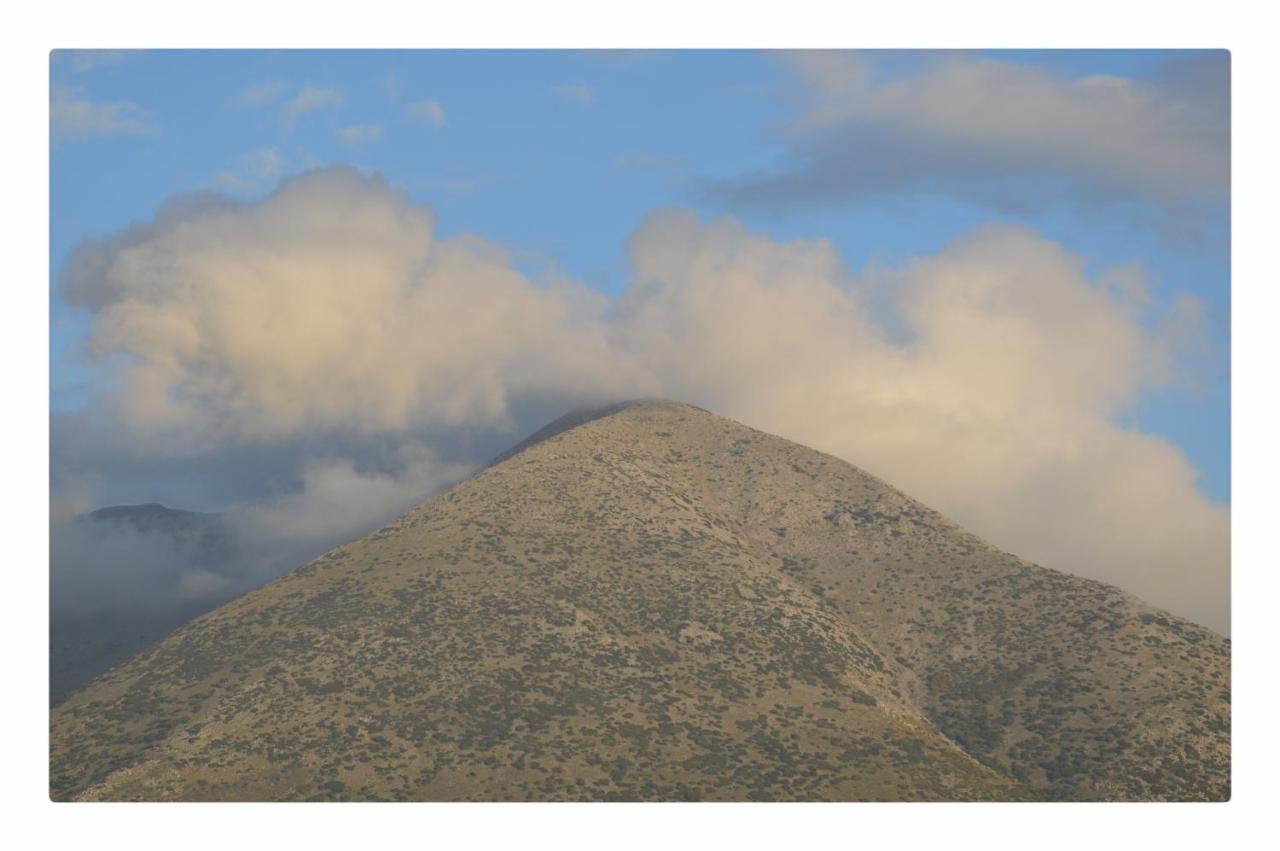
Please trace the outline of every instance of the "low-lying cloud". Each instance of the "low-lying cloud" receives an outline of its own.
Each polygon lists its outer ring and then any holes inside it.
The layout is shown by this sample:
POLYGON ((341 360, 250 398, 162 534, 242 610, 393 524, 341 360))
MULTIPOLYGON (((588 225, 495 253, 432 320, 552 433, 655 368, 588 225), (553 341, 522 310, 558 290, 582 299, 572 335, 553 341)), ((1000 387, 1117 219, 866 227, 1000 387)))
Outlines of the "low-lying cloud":
POLYGON ((473 237, 437 238, 433 216, 377 177, 338 167, 293 178, 259 203, 207 199, 170 204, 153 223, 78 248, 68 263, 60 292, 93 317, 88 355, 119 376, 98 413, 152 453, 211 458, 249 446, 323 445, 336 439, 392 445, 395 463, 373 476, 339 454, 305 453, 293 487, 272 501, 250 501, 245 523, 286 539, 309 539, 345 517, 354 536, 447 482, 472 458, 458 434, 509 434, 508 443, 572 405, 657 394, 688 401, 845 458, 940 509, 993 543, 1048 566, 1117 584, 1158 605, 1227 631, 1228 510, 1196 489, 1196 471, 1169 441, 1115 424, 1140 393, 1179 375, 1178 344, 1195 331, 1196 303, 1188 299, 1159 317, 1132 267, 1088 276, 1084 261, 1027 229, 989 226, 899 268, 850 274, 828 242, 774 242, 727 218, 708 223, 685 211, 659 211, 630 238, 633 280, 613 302, 564 278, 533 281, 516 271, 502 248, 473 237), (361 503, 386 507, 365 516, 350 510, 361 503))
POLYGON ((395 449, 379 468, 360 468, 352 458, 305 457, 294 481, 277 492, 233 503, 216 515, 192 515, 190 520, 139 526, 132 518, 98 519, 87 515, 90 505, 84 493, 64 496, 53 505, 51 528, 51 598, 55 620, 103 614, 200 611, 265 582, 335 546, 368 533, 471 472, 468 466, 443 461, 432 449, 408 443, 395 449))
POLYGON ((305 551, 313 555, 365 534, 382 525, 445 486, 457 482, 471 472, 468 466, 442 461, 434 451, 421 445, 407 444, 397 448, 393 466, 387 470, 360 470, 350 458, 310 458, 301 466, 298 487, 275 496, 236 505, 228 513, 229 520, 249 546, 268 565, 297 566, 299 553, 305 551))

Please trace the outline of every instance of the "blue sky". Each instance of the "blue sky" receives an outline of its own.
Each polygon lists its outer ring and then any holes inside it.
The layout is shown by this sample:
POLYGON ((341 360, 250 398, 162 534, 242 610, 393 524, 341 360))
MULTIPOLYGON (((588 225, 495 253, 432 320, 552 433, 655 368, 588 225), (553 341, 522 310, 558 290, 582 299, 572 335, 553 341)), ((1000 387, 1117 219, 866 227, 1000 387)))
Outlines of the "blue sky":
MULTIPOLYGON (((1227 355, 1230 270, 1225 199, 1199 205, 1193 226, 1171 225, 1160 201, 1119 191, 1101 200, 1058 191, 1052 180, 1033 203, 990 201, 942 186, 909 185, 809 202, 739 203, 716 186, 786 169, 797 153, 791 127, 808 109, 804 79, 783 56, 752 52, 204 52, 158 51, 112 55, 54 52, 50 68, 54 99, 99 108, 61 134, 55 126, 51 181, 51 258, 55 281, 72 246, 150 218, 168 198, 204 189, 252 199, 268 193, 282 176, 339 162, 377 170, 414 200, 435 209, 441 236, 478 232, 515 253, 517 266, 535 276, 551 268, 612 296, 625 288, 629 275, 626 240, 652 210, 672 206, 692 208, 708 219, 727 214, 776 240, 829 238, 851 271, 935 253, 949 241, 989 221, 1027 225, 1100 269, 1140 263, 1160 305, 1189 293, 1205 304, 1208 345, 1186 368, 1188 380, 1146 391, 1122 424, 1168 437, 1201 473, 1200 488, 1220 502, 1229 497, 1229 391, 1227 355), (317 105, 290 118, 288 104, 310 86, 317 105)), ((987 56, 1066 81, 1101 75, 1153 82, 1197 55, 1154 51, 1021 51, 987 56)), ((52 406, 56 412, 80 409, 105 379, 76 358, 90 319, 53 301, 52 406)), ((911 79, 948 58, 944 54, 877 53, 870 62, 877 85, 911 79)))

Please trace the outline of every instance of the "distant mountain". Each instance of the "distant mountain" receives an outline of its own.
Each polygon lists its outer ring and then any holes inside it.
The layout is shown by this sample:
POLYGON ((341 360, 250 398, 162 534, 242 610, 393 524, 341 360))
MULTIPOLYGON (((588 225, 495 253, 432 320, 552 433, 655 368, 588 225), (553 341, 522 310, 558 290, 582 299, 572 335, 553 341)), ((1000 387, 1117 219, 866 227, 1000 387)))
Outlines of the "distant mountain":
MULTIPOLYGON (((144 606, 114 606, 66 612, 55 609, 51 621, 50 644, 50 705, 55 705, 99 674, 120 663, 226 599, 226 595, 195 601, 175 600, 163 606, 152 601, 144 606)), ((172 576, 177 577, 183 569, 199 568, 215 572, 228 569, 241 556, 235 531, 221 514, 186 511, 153 503, 104 507, 76 518, 75 530, 88 544, 122 534, 139 536, 158 543, 173 563, 172 576)))
POLYGON ((98 524, 124 526, 145 534, 162 534, 191 548, 191 557, 200 563, 219 566, 229 563, 237 554, 237 542, 234 530, 221 513, 197 512, 170 508, 158 503, 104 507, 82 516, 82 520, 98 524))
POLYGON ((1230 646, 1226 639, 1103 584, 1040 568, 990 546, 919 503, 845 462, 689 406, 645 401, 563 421, 486 470, 383 527, 201 617, 73 696, 51 713, 51 794, 55 799, 778 800, 1224 800, 1229 796, 1230 646))

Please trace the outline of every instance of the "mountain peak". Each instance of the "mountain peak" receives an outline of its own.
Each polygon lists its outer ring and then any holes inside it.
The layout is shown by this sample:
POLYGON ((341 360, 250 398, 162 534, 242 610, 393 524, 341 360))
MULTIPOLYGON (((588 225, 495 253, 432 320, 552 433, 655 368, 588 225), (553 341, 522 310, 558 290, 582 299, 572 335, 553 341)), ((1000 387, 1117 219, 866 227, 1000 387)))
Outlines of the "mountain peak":
POLYGON ((689 404, 662 398, 638 398, 596 406, 586 406, 570 411, 539 429, 527 438, 497 456, 488 466, 494 466, 533 446, 553 438, 565 432, 592 422, 613 417, 623 413, 641 411, 653 414, 677 415, 686 412, 691 413, 695 412, 711 416, 715 416, 706 410, 689 404))
POLYGON ((532 436, 483 471, 378 530, 210 613, 68 699, 52 713, 51 781, 53 797, 93 799, 804 799, 1224 799, 1229 793, 1229 644, 1219 636, 1097 583, 1043 569, 996 550, 895 489, 838 459, 678 402, 638 400, 567 415, 532 436))

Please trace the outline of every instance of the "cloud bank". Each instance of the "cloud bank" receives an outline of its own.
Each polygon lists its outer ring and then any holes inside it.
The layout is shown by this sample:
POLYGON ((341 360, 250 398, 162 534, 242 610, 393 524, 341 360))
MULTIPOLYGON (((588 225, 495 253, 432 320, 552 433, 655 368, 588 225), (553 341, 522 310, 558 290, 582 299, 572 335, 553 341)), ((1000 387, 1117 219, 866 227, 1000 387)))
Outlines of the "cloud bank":
MULTIPOLYGON (((378 178, 339 168, 298 175, 259 203, 194 198, 171 204, 151 223, 75 250, 61 282, 62 297, 88 311, 94 331, 86 354, 119 377, 98 412, 146 453, 212 458, 251 446, 328 446, 336 439, 392 446, 398 472, 371 479, 338 454, 306 453, 293 490, 251 512, 263 526, 305 539, 356 504, 400 504, 449 479, 431 474, 450 435, 506 432, 508 444, 572 405, 651 394, 678 398, 843 457, 931 504, 997 545, 1040 563, 1118 585, 1154 603, 1226 632, 1229 514, 1196 489, 1196 470, 1163 438, 1115 425, 1138 394, 1179 374, 1178 343, 1195 330, 1196 304, 1186 299, 1166 316, 1154 316, 1140 275, 1129 267, 1089 277, 1083 261, 1027 229, 987 227, 901 267, 850 274, 827 242, 774 242, 727 218, 708 223, 683 210, 658 211, 639 227, 628 244, 634 274, 625 292, 611 302, 568 279, 528 280, 500 247, 473 237, 436 238, 433 215, 378 178)), ((453 442, 450 457, 466 456, 465 442, 453 442)))
POLYGON ((790 162, 776 171, 715 185, 715 191, 735 203, 762 204, 840 200, 899 191, 937 192, 1017 210, 1053 200, 1094 201, 1139 199, 1170 214, 1186 215, 1189 210, 1226 202, 1230 172, 1229 54, 1216 50, 1174 62, 1149 79, 1110 76, 1060 77, 1039 67, 954 53, 913 76, 882 81, 874 59, 864 54, 800 50, 787 58, 805 84, 804 115, 784 131, 790 162))
POLYGON ((396 448, 378 467, 340 457, 304 456, 294 481, 277 492, 233 503, 218 515, 205 515, 196 529, 140 528, 129 522, 94 521, 84 516, 92 508, 84 493, 63 493, 51 511, 51 602, 54 619, 84 617, 102 613, 200 612, 273 578, 342 543, 364 535, 467 474, 470 468, 444 461, 432 449, 411 443, 396 448))

